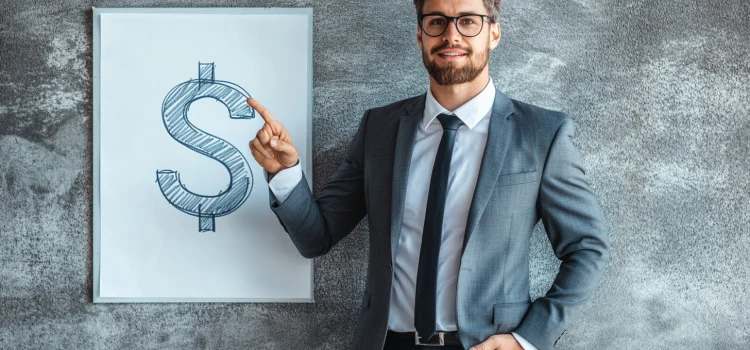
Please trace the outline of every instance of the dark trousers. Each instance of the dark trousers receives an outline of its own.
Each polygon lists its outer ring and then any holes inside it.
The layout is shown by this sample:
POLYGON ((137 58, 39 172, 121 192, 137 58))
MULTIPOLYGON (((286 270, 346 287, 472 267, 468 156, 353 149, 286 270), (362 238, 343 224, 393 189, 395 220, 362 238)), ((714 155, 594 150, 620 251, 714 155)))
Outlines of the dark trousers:
POLYGON ((465 350, 462 345, 431 346, 414 345, 414 339, 400 339, 387 336, 385 342, 383 350, 465 350))

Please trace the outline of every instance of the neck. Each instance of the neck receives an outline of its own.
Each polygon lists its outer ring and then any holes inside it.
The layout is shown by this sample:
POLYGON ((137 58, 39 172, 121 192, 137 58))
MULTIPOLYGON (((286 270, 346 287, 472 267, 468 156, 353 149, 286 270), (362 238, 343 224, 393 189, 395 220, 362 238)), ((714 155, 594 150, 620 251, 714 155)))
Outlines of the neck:
POLYGON ((449 111, 453 111, 476 96, 486 87, 489 82, 489 75, 486 69, 481 73, 472 81, 461 84, 451 85, 439 85, 431 76, 430 81, 430 88, 433 96, 438 103, 449 111))

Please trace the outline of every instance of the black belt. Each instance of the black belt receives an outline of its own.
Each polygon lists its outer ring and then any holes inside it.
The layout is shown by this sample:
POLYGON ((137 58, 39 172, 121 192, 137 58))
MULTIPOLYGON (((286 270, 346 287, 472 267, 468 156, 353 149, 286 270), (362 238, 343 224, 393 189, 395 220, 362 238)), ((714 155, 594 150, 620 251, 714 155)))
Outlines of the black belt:
POLYGON ((429 341, 425 339, 418 339, 416 331, 408 332, 396 332, 388 329, 387 336, 393 338, 413 341, 415 345, 434 346, 457 345, 461 345, 459 335, 457 331, 444 332, 442 331, 437 331, 429 341))

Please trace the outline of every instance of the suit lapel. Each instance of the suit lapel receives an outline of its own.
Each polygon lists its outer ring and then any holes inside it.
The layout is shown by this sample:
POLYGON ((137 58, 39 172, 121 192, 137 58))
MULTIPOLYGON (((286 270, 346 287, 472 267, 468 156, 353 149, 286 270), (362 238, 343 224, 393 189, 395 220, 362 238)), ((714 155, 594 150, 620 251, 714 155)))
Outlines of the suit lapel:
POLYGON ((509 116, 513 113, 514 109, 512 102, 509 98, 496 89, 496 93, 491 116, 487 141, 483 154, 477 181, 470 207, 462 249, 462 255, 470 237, 479 221, 491 195, 513 135, 513 121, 509 116))
POLYGON ((395 257, 402 226, 404 210, 406 189, 408 181, 409 172, 411 157, 413 150, 418 126, 424 112, 426 93, 417 97, 405 107, 406 115, 400 118, 399 123, 394 157, 393 172, 391 214, 391 253, 392 263, 395 264, 395 257))

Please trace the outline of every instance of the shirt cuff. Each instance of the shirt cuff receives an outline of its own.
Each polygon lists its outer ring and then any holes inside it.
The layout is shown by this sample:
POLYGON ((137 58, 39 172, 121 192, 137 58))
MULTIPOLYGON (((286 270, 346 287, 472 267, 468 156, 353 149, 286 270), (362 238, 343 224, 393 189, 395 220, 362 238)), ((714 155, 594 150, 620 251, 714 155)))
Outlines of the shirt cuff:
POLYGON ((270 188, 278 203, 279 204, 283 203, 302 178, 301 161, 298 160, 297 164, 289 168, 284 169, 271 176, 270 181, 268 172, 265 169, 263 170, 265 178, 270 188))
POLYGON ((521 336, 515 332, 511 332, 511 333, 516 340, 521 346, 524 350, 538 350, 535 346, 530 343, 521 336))

